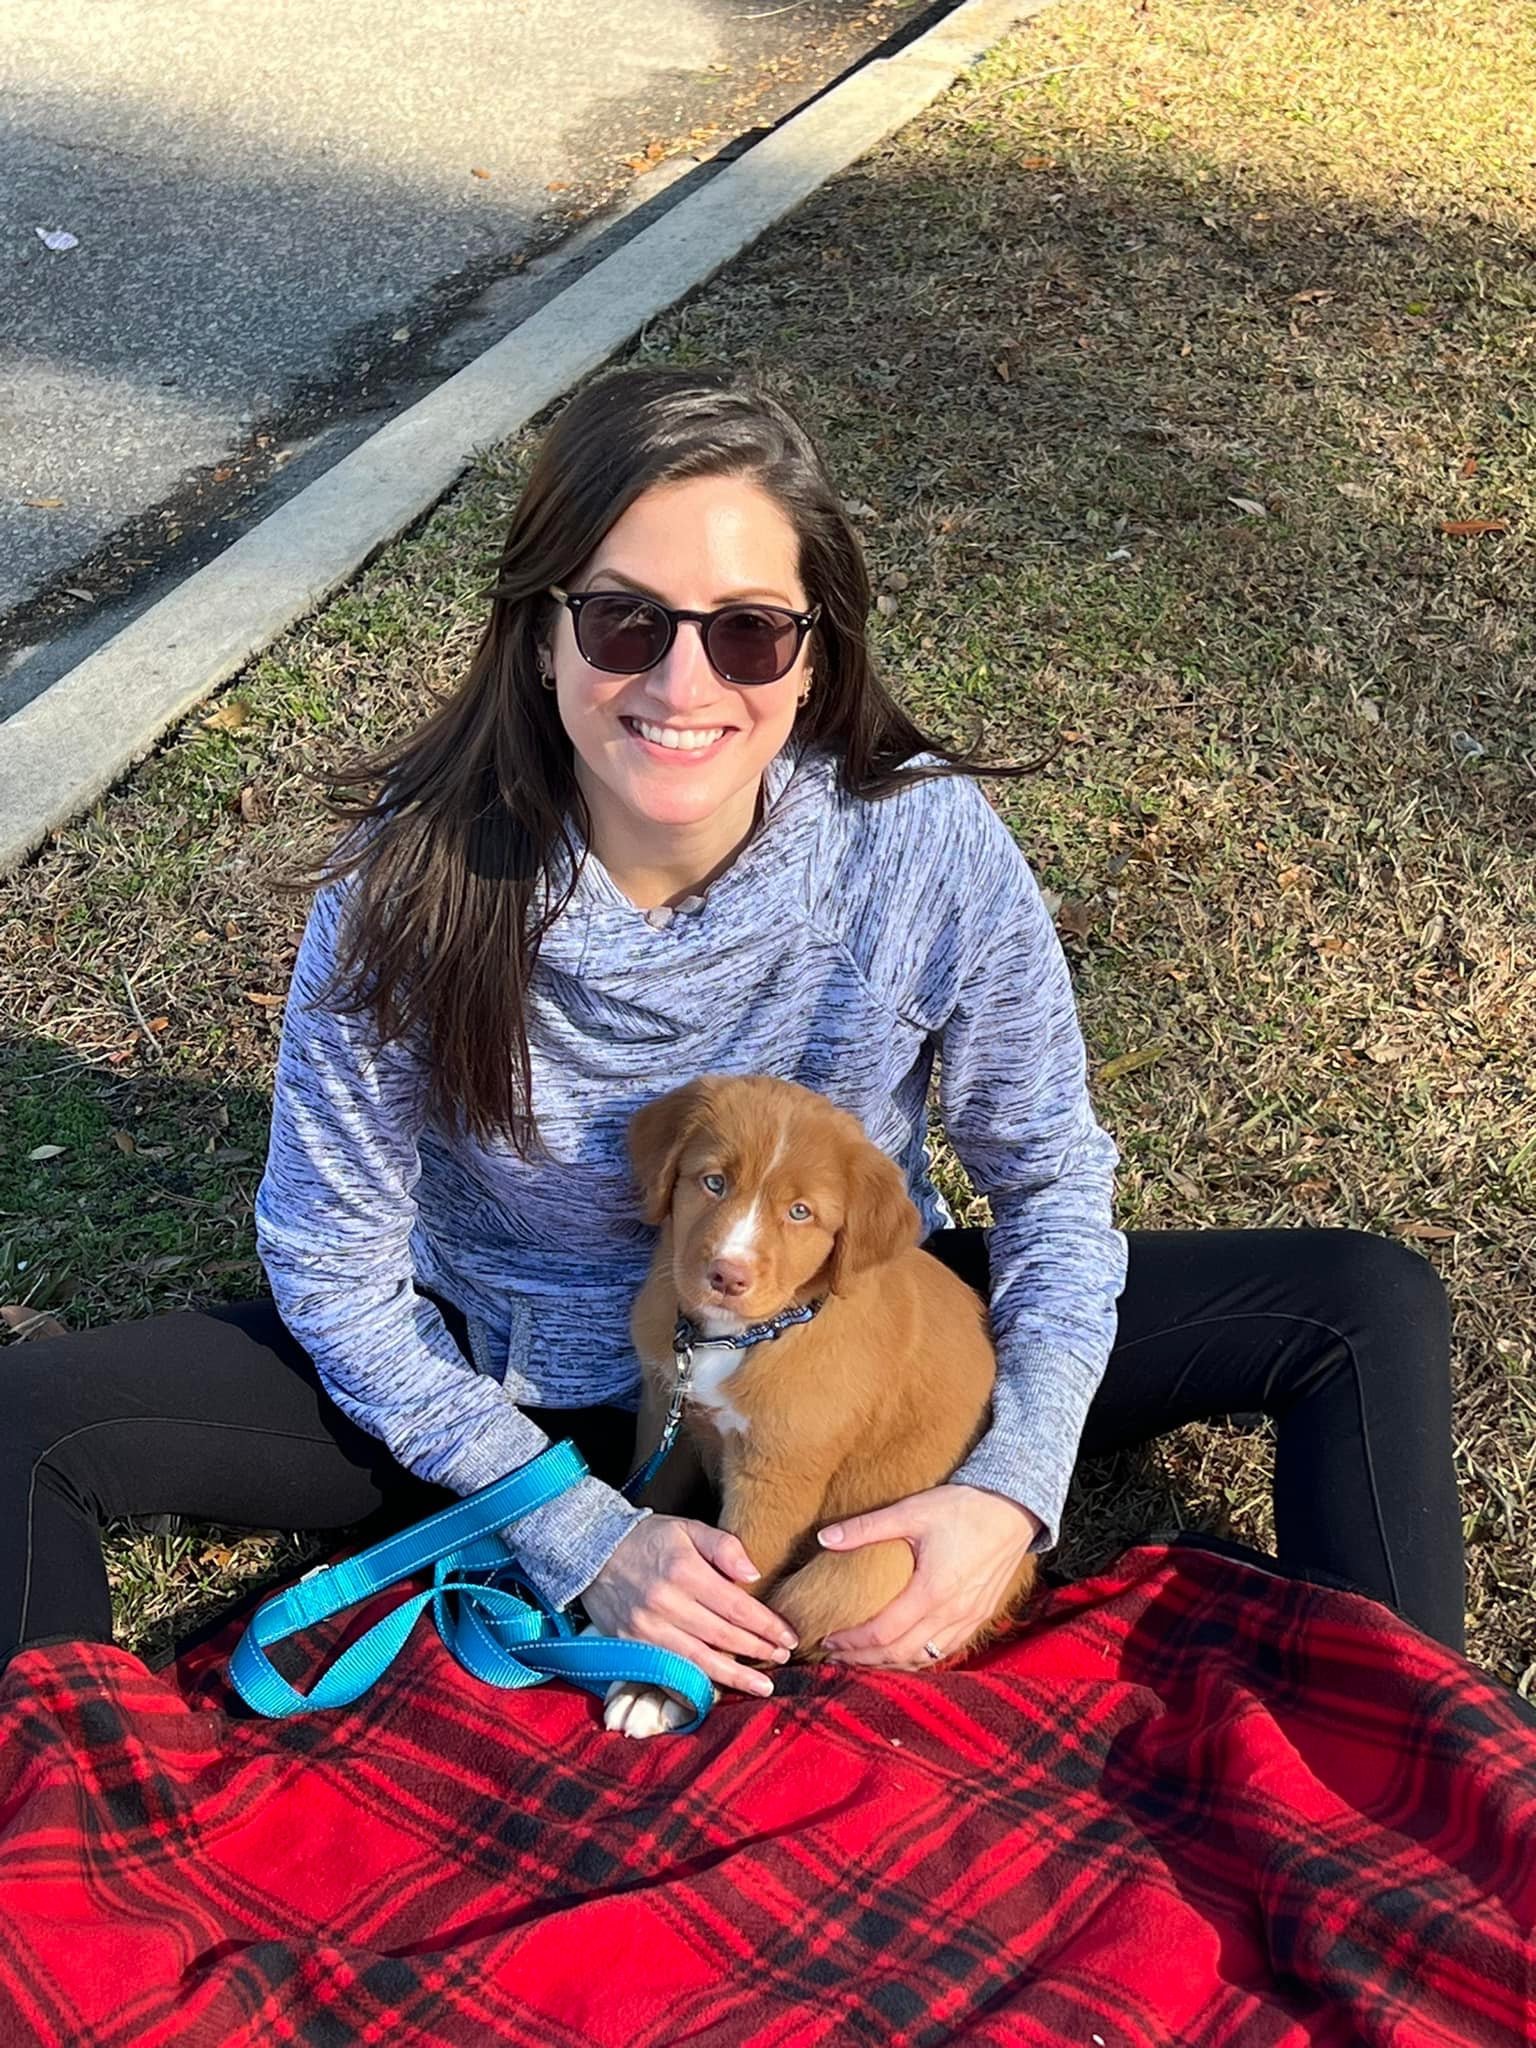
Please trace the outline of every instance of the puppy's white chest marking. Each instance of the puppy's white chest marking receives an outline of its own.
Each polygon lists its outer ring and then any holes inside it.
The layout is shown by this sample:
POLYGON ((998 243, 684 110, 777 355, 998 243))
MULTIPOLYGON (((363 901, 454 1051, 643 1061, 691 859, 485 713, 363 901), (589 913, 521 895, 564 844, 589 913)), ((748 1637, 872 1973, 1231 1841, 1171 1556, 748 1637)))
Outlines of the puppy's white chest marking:
POLYGON ((729 1379, 745 1361, 747 1355, 739 1349, 719 1343, 706 1343, 695 1346, 693 1357, 693 1378, 689 1399, 712 1411, 719 1430, 733 1430, 745 1436, 749 1426, 748 1421, 721 1391, 722 1382, 729 1379))

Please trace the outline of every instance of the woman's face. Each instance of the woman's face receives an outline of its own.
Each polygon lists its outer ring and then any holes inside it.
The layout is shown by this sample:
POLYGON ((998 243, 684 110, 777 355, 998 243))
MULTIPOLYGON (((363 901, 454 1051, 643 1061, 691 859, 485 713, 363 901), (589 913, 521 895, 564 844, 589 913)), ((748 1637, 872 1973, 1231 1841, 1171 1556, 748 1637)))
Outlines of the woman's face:
MULTIPOLYGON (((772 684, 739 686, 726 681, 709 665, 697 625, 684 621, 662 661, 646 672, 622 677, 588 666, 577 648, 570 611, 560 607, 551 646, 560 715, 575 748, 577 779, 597 824, 614 817, 631 829, 699 826, 757 783, 790 734, 811 655, 809 635, 788 674, 772 684), (716 734, 711 744, 687 751, 645 738, 645 729, 716 734)), ((638 498, 608 531, 574 588, 637 591, 674 608, 706 611, 751 598, 801 611, 810 609, 797 567, 798 536, 776 504, 757 485, 738 477, 708 477, 655 487, 638 498)))

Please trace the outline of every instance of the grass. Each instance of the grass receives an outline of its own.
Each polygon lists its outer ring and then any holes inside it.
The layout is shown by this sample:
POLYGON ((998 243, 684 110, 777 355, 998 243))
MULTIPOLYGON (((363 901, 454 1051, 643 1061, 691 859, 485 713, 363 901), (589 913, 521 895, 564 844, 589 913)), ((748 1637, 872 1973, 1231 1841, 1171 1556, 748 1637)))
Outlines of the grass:
MULTIPOLYGON (((743 364, 794 403, 825 442, 890 605, 872 624, 879 656, 904 703, 933 730, 1027 758, 1060 744, 1041 776, 988 787, 1059 906, 1102 1118, 1123 1151, 1117 1218, 1123 1228, 1349 1226, 1400 1238, 1432 1259, 1451 1291, 1472 1656, 1528 1695, 1536 1688, 1536 1563, 1528 1527, 1536 1463, 1536 1199, 1533 512, 1536 442, 1536 10, 1524 0, 1065 0, 1006 41, 915 124, 833 183, 643 339, 635 358, 743 364)), ((0 927, 8 1015, 0 1062, 0 1290, 85 1324, 259 1291, 251 1232, 280 999, 303 914, 272 882, 325 837, 309 774, 320 759, 407 727, 464 673, 505 517, 536 435, 489 454, 445 505, 226 691, 212 729, 198 718, 8 886, 0 927)), ((1062 1563, 1084 1571, 1141 1532, 1186 1524, 1267 1540, 1268 1441, 1214 1425, 1079 1474, 1062 1563)), ((234 1594, 322 1553, 320 1540, 174 1525, 114 1528, 108 1545, 123 1639, 154 1653, 234 1594)), ((986 1216, 942 1147, 938 1174, 961 1222, 986 1216)))

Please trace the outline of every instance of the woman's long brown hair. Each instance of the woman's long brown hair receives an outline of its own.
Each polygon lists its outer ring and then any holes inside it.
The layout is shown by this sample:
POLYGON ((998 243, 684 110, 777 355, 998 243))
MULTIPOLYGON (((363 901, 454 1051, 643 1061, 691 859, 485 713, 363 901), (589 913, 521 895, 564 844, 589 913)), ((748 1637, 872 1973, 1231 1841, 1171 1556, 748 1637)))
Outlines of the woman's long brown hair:
POLYGON ((896 704, 875 672, 864 635, 872 590, 858 538, 812 438, 779 401, 723 371, 638 366, 602 377, 573 396, 546 433, 514 511, 492 591, 492 611, 463 686, 395 747, 339 763, 320 775, 330 812, 349 822, 310 886, 362 871, 349 902, 333 975, 321 998, 345 1014, 369 1013, 381 1044, 409 1039, 427 1061, 427 1113, 487 1141, 508 1140, 522 1159, 543 1146, 534 1120, 525 1002, 542 937, 568 904, 575 883, 554 903, 545 862, 563 842, 572 876, 579 858, 566 819, 590 842, 591 825, 554 693, 541 686, 536 651, 552 640, 552 583, 572 587, 618 517, 650 487, 705 476, 742 476, 769 494, 798 533, 806 603, 823 607, 812 641, 813 691, 797 717, 794 738, 834 751, 843 790, 872 801, 933 774, 1026 775, 1045 764, 987 764, 926 737, 896 704), (898 772, 912 756, 926 751, 944 763, 898 772), (372 799, 348 793, 377 784, 372 799))

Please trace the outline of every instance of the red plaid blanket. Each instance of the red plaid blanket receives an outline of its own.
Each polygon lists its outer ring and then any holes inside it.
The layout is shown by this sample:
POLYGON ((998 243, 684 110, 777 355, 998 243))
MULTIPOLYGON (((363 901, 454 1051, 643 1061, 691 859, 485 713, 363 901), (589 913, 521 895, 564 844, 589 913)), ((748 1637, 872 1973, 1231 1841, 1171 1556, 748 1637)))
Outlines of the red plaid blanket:
MULTIPOLYGON (((768 1704, 730 1695, 695 1736, 638 1742, 603 1733, 595 1699, 556 1683, 516 1695, 484 1688, 451 1662, 426 1617, 393 1669, 356 1709, 273 1723, 248 1716, 220 1676, 238 1622, 156 1675, 123 1649, 78 1645, 24 1652, 0 1681, 0 2042, 80 2048, 466 2043, 546 2048, 1069 2042, 1083 2048, 1320 2043, 1515 2045, 1536 2040, 1536 1722, 1511 1694, 1361 1597, 1306 1586, 1207 1547, 1132 1549, 1109 1574, 1051 1594, 1036 1624, 962 1669, 918 1676, 791 1671, 768 1704)), ((304 1640, 316 1652, 377 1617, 393 1593, 304 1640)))

